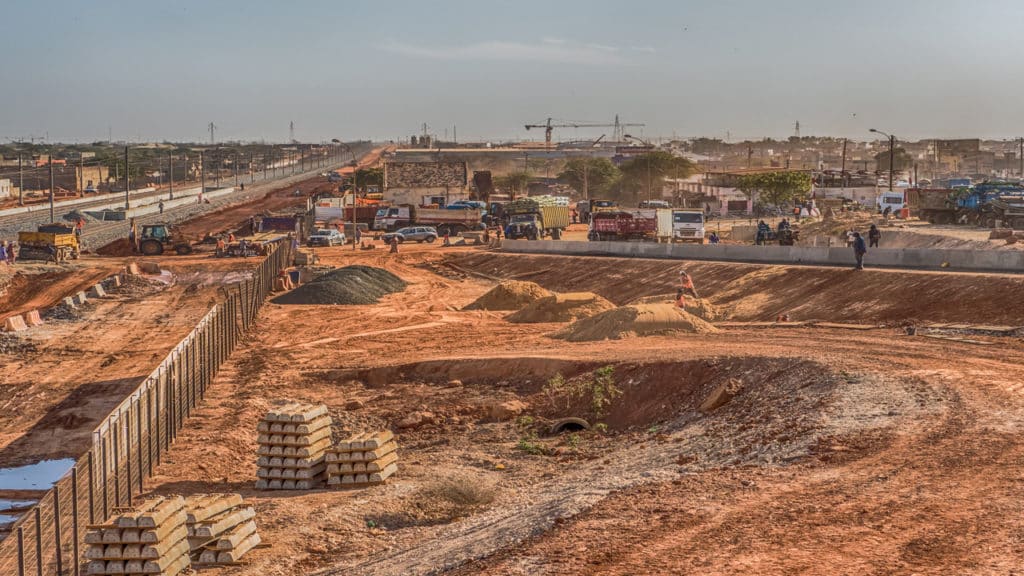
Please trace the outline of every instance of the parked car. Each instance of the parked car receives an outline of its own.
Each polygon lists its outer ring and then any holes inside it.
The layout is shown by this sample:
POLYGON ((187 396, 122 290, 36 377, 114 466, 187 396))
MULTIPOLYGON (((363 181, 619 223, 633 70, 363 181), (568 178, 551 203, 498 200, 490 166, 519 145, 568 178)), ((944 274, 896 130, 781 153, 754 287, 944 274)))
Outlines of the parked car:
POLYGON ((398 242, 401 243, 408 241, 424 242, 431 243, 437 240, 438 236, 437 230, 433 227, 406 227, 393 232, 385 234, 382 237, 385 243, 390 243, 393 238, 397 238, 398 242))
POLYGON ((329 246, 342 245, 346 243, 346 238, 343 233, 336 229, 317 229, 309 236, 307 243, 310 246, 329 246))

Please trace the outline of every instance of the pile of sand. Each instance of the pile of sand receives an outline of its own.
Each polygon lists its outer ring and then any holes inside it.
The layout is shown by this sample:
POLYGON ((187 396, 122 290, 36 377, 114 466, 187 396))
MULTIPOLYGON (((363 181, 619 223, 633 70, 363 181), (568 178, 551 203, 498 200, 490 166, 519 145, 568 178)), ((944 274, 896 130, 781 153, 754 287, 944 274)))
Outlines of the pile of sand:
MULTIPOLYGON (((709 322, 712 321, 723 319, 723 313, 706 299, 701 299, 695 300, 690 297, 686 297, 686 312, 687 312, 709 322)), ((630 305, 643 304, 656 304, 675 303, 676 297, 674 293, 671 293, 639 298, 629 302, 630 305)))
POLYGON ((551 292, 532 282, 511 280, 502 282, 464 308, 464 310, 518 310, 542 298, 552 296, 551 292))
POLYGON ((676 332, 697 333, 717 332, 717 328, 705 321, 680 309, 672 304, 637 304, 616 308, 591 317, 577 321, 553 335, 554 337, 576 342, 615 339, 631 336, 646 336, 676 332))
POLYGON ((403 291, 407 284, 400 278, 384 269, 359 265, 352 265, 321 274, 308 283, 273 299, 272 302, 279 304, 371 304, 377 302, 379 298, 387 294, 403 291))
POLYGON ((615 308, 614 304, 602 297, 590 292, 580 292, 576 293, 560 293, 542 298, 532 303, 507 317, 510 322, 519 323, 570 322, 583 318, 587 318, 615 308))

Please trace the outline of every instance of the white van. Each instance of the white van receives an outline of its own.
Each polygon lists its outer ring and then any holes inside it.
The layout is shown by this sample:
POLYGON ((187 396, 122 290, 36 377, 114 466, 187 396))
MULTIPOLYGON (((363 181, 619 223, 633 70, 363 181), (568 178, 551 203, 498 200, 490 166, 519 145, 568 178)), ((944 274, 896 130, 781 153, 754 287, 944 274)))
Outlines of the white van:
POLYGON ((884 212, 888 207, 893 215, 898 215, 905 204, 905 197, 903 191, 894 191, 888 190, 881 193, 876 200, 877 207, 884 212))

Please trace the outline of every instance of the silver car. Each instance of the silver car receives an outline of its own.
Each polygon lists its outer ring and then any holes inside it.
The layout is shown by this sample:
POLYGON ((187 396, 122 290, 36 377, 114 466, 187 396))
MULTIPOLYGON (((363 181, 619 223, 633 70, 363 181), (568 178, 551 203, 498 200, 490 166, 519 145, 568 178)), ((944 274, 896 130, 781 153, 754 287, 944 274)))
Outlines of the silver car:
POLYGON ((343 233, 336 229, 318 229, 311 234, 306 243, 310 246, 329 246, 342 245, 346 243, 346 238, 343 233))
POLYGON ((393 238, 397 238, 399 243, 409 241, 433 243, 438 237, 438 233, 435 227, 405 227, 393 232, 385 234, 382 237, 385 243, 390 243, 393 238))

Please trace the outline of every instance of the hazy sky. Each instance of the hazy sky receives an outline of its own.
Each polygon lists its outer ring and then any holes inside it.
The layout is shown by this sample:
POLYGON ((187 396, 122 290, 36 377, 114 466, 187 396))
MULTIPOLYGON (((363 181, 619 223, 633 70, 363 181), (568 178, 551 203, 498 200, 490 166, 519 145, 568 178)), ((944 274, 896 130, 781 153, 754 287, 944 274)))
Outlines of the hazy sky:
MULTIPOLYGON (((1019 0, 866 0, 839 2, 815 0, 419 1, 206 1, 7 0, 0 46, 6 73, 0 95, 0 139, 47 135, 53 140, 114 139, 208 139, 207 123, 216 123, 218 139, 287 140, 290 120, 299 140, 409 137, 427 123, 438 136, 456 124, 460 140, 542 137, 542 131, 525 132, 523 125, 550 117, 571 121, 610 122, 617 112, 624 121, 645 122, 645 136, 704 135, 737 139, 790 136, 798 119, 803 133, 868 138, 868 127, 890 131, 903 138, 974 136, 1015 137, 1024 134, 1024 31, 1024 3, 1019 0)), ((555 139, 596 136, 611 129, 556 130, 555 139)))

